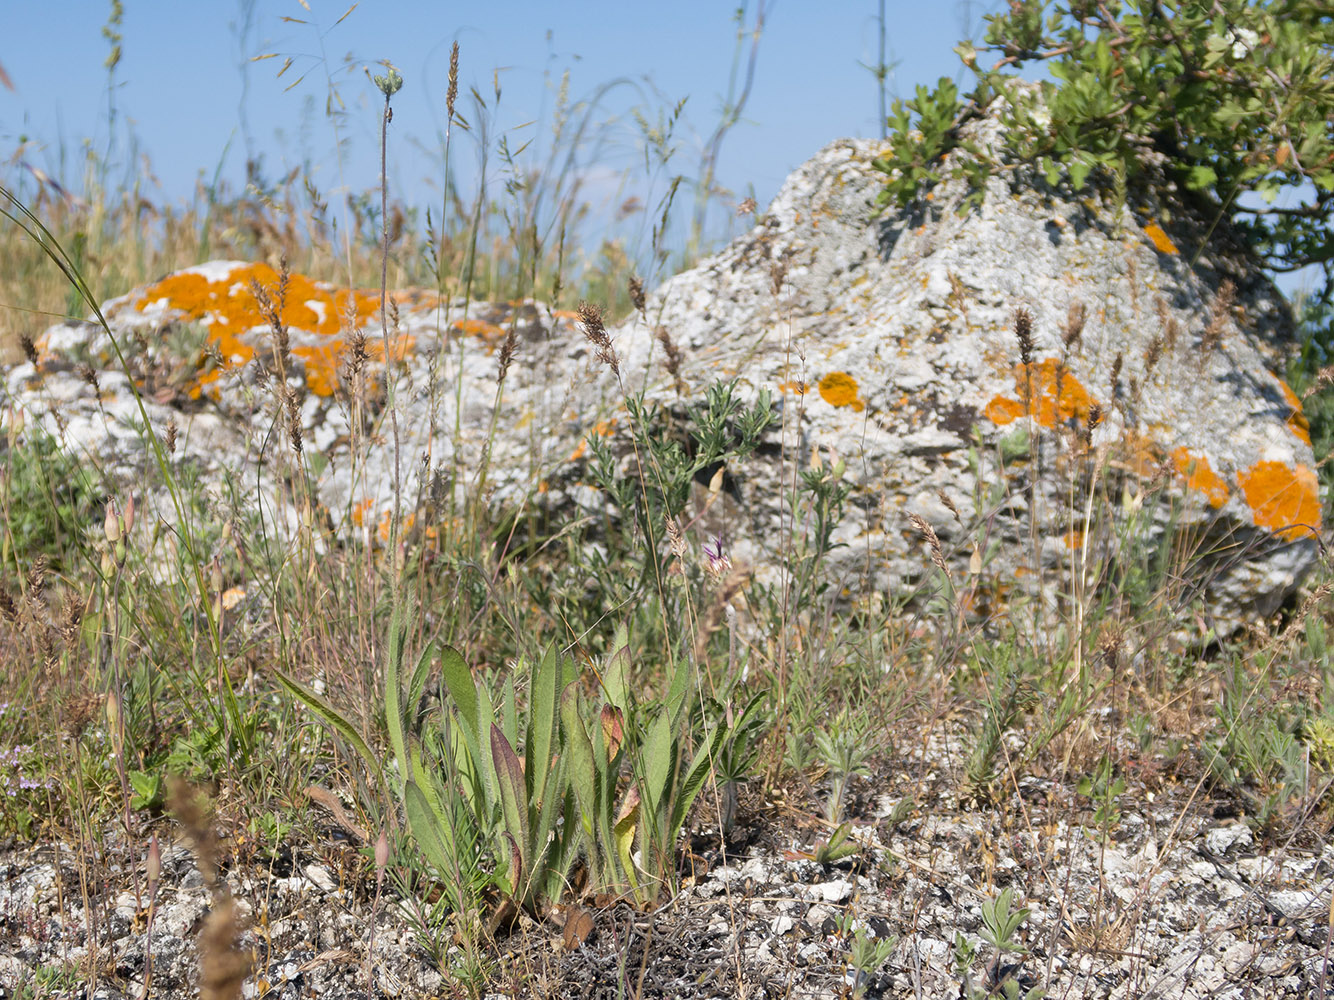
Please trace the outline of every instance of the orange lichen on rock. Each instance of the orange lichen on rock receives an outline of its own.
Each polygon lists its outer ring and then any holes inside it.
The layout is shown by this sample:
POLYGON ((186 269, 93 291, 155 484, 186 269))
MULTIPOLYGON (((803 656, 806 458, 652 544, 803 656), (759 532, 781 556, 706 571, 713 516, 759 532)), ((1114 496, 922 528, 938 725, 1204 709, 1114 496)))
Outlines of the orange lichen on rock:
POLYGON ((1317 537, 1321 525, 1321 508, 1317 478, 1314 470, 1300 463, 1294 467, 1282 462, 1266 460, 1257 463, 1238 475, 1238 483, 1253 513, 1255 525, 1269 529, 1289 541, 1317 537))
POLYGON ((1179 250, 1163 229, 1155 222, 1150 222, 1144 227, 1144 231, 1159 252, 1172 255, 1178 254, 1179 250))
POLYGON ((504 329, 497 324, 473 318, 467 319, 456 319, 450 324, 453 329, 464 334, 478 337, 488 343, 495 344, 504 340, 506 333, 504 329))
POLYGON ((1082 423, 1087 420, 1093 400, 1087 391, 1059 359, 1050 358, 1039 362, 1015 366, 1015 383, 1018 400, 1001 396, 994 397, 983 410, 988 419, 999 425, 1005 425, 1024 415, 1033 415, 1041 425, 1050 429, 1074 419, 1082 423), (1023 401, 1026 397, 1030 401, 1027 408, 1023 401))
POLYGON ((1025 408, 1021 402, 1005 397, 997 396, 992 399, 983 410, 983 414, 996 425, 1006 425, 1025 415, 1025 408))
POLYGON ((858 385, 855 379, 845 372, 831 372, 823 377, 818 384, 820 395, 826 402, 835 407, 851 407, 856 413, 865 409, 865 402, 860 398, 858 385))
MULTIPOLYGON (((589 433, 604 437, 608 437, 613 434, 616 423, 616 417, 608 420, 598 420, 589 433)), ((576 461, 584 457, 587 452, 589 436, 585 436, 569 457, 569 461, 576 461)))
POLYGON ((1159 444, 1150 437, 1129 429, 1121 440, 1119 450, 1113 460, 1117 467, 1131 473, 1139 479, 1147 479, 1157 475, 1164 464, 1165 458, 1163 451, 1159 444))
POLYGON ((1185 480, 1188 488, 1205 494, 1210 504, 1215 508, 1221 508, 1227 501, 1230 491, 1225 483, 1213 470, 1205 457, 1191 452, 1183 447, 1177 447, 1170 455, 1178 472, 1185 480))
POLYGON ((281 308, 280 319, 290 328, 328 335, 339 333, 350 306, 356 327, 363 325, 379 311, 378 293, 336 288, 296 273, 290 274, 283 302, 277 303, 279 274, 267 264, 256 263, 232 269, 225 278, 214 281, 197 272, 183 272, 171 275, 148 287, 135 304, 136 309, 161 302, 182 313, 189 319, 206 323, 215 334, 221 326, 234 335, 267 323, 253 294, 251 283, 258 282, 281 308))
MULTIPOLYGON (((349 321, 358 329, 372 320, 379 312, 379 293, 335 287, 296 273, 289 274, 286 288, 279 302, 280 275, 266 263, 256 263, 232 268, 224 277, 214 280, 194 270, 173 274, 146 288, 134 304, 136 311, 159 305, 175 311, 184 319, 204 324, 224 361, 233 366, 246 363, 254 357, 257 349, 243 335, 268 324, 251 285, 257 282, 271 298, 281 321, 288 329, 331 338, 326 346, 294 346, 291 352, 305 363, 308 388, 316 395, 331 396, 337 387, 337 370, 347 345, 337 338, 349 321)), ((403 358, 412 345, 411 338, 400 337, 389 348, 395 360, 403 358)), ((196 397, 219 376, 217 371, 202 374, 189 394, 196 397)), ((383 342, 368 336, 366 346, 371 357, 383 360, 383 342)), ((395 294, 395 300, 414 301, 414 293, 395 294)))
POLYGON ((1286 423, 1290 431, 1309 447, 1310 443, 1309 422, 1303 412, 1301 401, 1287 383, 1276 375, 1274 375, 1286 402, 1291 409, 1286 419, 1286 423))

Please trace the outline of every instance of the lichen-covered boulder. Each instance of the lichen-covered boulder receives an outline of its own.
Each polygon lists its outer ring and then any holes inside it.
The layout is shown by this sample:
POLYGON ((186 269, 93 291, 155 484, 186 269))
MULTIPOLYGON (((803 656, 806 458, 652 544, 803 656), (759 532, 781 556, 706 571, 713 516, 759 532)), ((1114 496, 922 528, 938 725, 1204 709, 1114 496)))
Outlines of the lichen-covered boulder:
MULTIPOLYGON (((871 166, 881 147, 868 140, 830 145, 792 175, 758 226, 716 256, 663 284, 649 305, 649 324, 666 327, 684 359, 684 379, 693 394, 717 376, 780 392, 788 409, 782 455, 803 465, 819 454, 843 459, 852 489, 833 556, 852 585, 894 589, 915 585, 930 570, 912 514, 934 529, 959 587, 976 598, 978 554, 995 556, 1001 582, 1059 566, 1068 571, 1045 579, 1065 596, 1120 584, 1136 551, 1172 544, 1182 603, 1201 597, 1205 609, 1226 619, 1274 610, 1317 558, 1321 506, 1308 432, 1299 401, 1278 373, 1292 336, 1291 314, 1280 294, 1238 246, 1228 244, 1216 219, 1196 216, 1168 184, 1118 203, 1111 192, 1052 190, 1033 169, 992 176, 980 205, 967 208, 964 182, 945 181, 916 210, 877 214, 875 202, 885 176, 871 166)), ((791 474, 774 461, 749 463, 743 484, 754 543, 780 538, 791 474)), ((641 323, 621 329, 619 342, 649 342, 641 323)))
POLYGON ((798 169, 751 231, 650 294, 643 312, 610 331, 620 377, 599 361, 573 315, 531 302, 471 305, 412 290, 391 293, 381 329, 379 293, 347 290, 261 265, 221 261, 186 270, 108 303, 104 311, 121 349, 92 324, 53 327, 5 380, 10 400, 71 448, 100 455, 107 470, 133 480, 150 460, 140 432, 144 418, 204 475, 248 470, 261 491, 290 483, 294 457, 336 529, 350 520, 369 533, 386 525, 396 482, 411 512, 446 481, 455 493, 479 490, 487 502, 530 502, 556 514, 606 509, 587 472, 588 439, 595 434, 629 457, 624 394, 638 391, 681 414, 717 380, 735 380, 741 396, 770 392, 780 416, 762 448, 730 470, 729 497, 698 524, 759 576, 776 579, 811 513, 793 500, 798 471, 816 464, 850 488, 828 558, 848 597, 909 593, 933 572, 922 529, 932 527, 957 594, 975 609, 1034 579, 1078 600, 1127 579, 1134 552, 1171 543, 1181 597, 1226 620, 1274 610, 1316 560, 1322 508, 1301 404, 1278 375, 1292 331, 1288 307, 1257 266, 1163 182, 1157 193, 1071 192, 1022 167, 992 176, 982 201, 966 208, 962 181, 941 183, 913 210, 877 213, 879 143, 841 140, 798 169), (127 391, 131 380, 141 389, 143 410, 127 391))
MULTIPOLYGON (((1135 550, 1172 544, 1183 604, 1195 598, 1221 619, 1272 611, 1290 594, 1316 559, 1322 509, 1308 432, 1299 401, 1278 373, 1292 338, 1292 316, 1283 298, 1241 249, 1227 242, 1216 219, 1196 216, 1168 184, 1119 204, 1111 193, 1049 188, 1033 169, 992 176, 980 205, 968 209, 963 181, 941 183, 916 210, 877 214, 875 202, 885 176, 871 166, 882 148, 872 140, 834 142, 792 175, 758 226, 716 256, 663 284, 649 305, 649 324, 665 326, 680 351, 691 393, 719 375, 782 394, 787 410, 783 456, 804 465, 818 454, 842 458, 852 490, 836 538, 847 545, 833 553, 850 585, 890 589, 914 586, 930 569, 912 514, 934 529, 961 593, 976 598, 978 554, 995 557, 1000 588, 1041 568, 1065 567, 1065 574, 1042 577, 1065 596, 1120 584, 1135 550)), ((754 542, 779 538, 791 475, 775 462, 750 462, 743 485, 754 542)), ((633 323, 619 332, 623 342, 647 343, 647 331, 633 323)))

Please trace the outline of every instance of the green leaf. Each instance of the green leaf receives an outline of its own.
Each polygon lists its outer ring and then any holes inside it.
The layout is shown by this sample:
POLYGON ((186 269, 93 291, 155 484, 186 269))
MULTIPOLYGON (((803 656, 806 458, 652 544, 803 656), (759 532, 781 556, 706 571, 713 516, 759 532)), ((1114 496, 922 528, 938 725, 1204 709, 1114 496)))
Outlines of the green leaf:
POLYGON ((474 739, 478 736, 480 728, 477 691, 470 670, 459 652, 453 646, 446 646, 441 655, 441 668, 446 685, 454 701, 466 732, 474 739))
POLYGON ((417 719, 421 712, 421 705, 427 683, 431 674, 434 663, 443 653, 435 640, 429 642, 421 654, 410 681, 407 706, 410 721, 415 729, 417 719))
POLYGON ((660 710, 651 728, 644 749, 646 786, 645 804, 650 814, 656 814, 665 794, 673 763, 672 728, 668 712, 665 708, 660 710))
POLYGON ((680 830, 698 793, 709 773, 726 734, 724 727, 720 725, 714 728, 705 744, 698 750, 686 774, 673 806, 670 831, 673 836, 680 830))
POLYGON ((533 801, 542 802, 551 768, 559 722, 560 664, 556 647, 550 646, 535 669, 530 686, 529 735, 525 748, 529 780, 533 801))
POLYGON ((1191 167, 1187 177, 1187 185, 1193 190, 1204 190, 1209 188, 1217 182, 1217 173, 1212 167, 1202 164, 1198 164, 1191 167))
POLYGON ((437 821, 437 817, 423 792, 414 781, 408 781, 404 789, 404 804, 411 835, 426 856, 427 860, 443 875, 451 870, 454 844, 447 824, 437 821))
POLYGON ((608 703, 627 712, 629 692, 628 675, 630 661, 628 631, 623 622, 617 628, 611 647, 611 652, 606 661, 602 673, 602 684, 604 694, 608 703))
POLYGON ((491 750, 497 772, 498 788, 506 831, 530 853, 533 846, 529 841, 528 832, 527 805, 523 768, 518 756, 498 725, 492 724, 490 735, 491 750))
POLYGON ((1071 184, 1075 191, 1082 190, 1093 165, 1080 156, 1070 160, 1067 165, 1071 184))
POLYGON ((325 701, 304 685, 275 668, 274 672, 280 682, 292 696, 303 703, 354 748, 379 783, 383 780, 381 764, 377 756, 373 753, 352 724, 335 710, 325 701))
POLYGON ((403 658, 406 629, 400 620, 400 606, 396 604, 391 615, 390 626, 390 636, 387 651, 385 688, 386 722, 392 750, 398 765, 398 780, 400 787, 411 775, 405 744, 401 700, 400 666, 403 658))
POLYGON ((564 733, 566 752, 569 758, 569 780, 577 801, 581 825, 588 837, 595 834, 598 798, 598 770, 591 741, 580 717, 578 685, 572 682, 564 691, 561 698, 561 717, 564 733))

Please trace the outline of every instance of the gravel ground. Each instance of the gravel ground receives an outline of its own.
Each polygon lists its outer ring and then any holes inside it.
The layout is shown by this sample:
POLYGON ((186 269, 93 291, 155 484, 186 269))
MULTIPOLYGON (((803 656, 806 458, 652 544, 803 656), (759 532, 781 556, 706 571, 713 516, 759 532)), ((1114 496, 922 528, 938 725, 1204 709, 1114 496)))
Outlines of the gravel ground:
MULTIPOLYGON (((849 810, 860 850, 835 866, 802 857, 829 829, 817 818, 819 788, 743 797, 742 817, 725 851, 706 829, 695 834, 680 895, 650 912, 620 900, 588 897, 536 921, 522 918, 496 936, 490 996, 731 998, 841 997, 860 987, 866 997, 961 997, 957 941, 977 949, 968 977, 978 996, 1001 995, 1006 978, 1061 998, 1236 998, 1317 996, 1326 976, 1334 851, 1305 827, 1299 835, 1266 842, 1235 816, 1235 804, 1210 798, 1204 785, 1149 766, 1120 799, 1120 816, 1105 841, 1066 782, 1030 775, 1003 800, 986 806, 951 801, 949 767, 899 765, 857 782, 849 810), (1016 936, 1026 950, 1001 956, 982 936, 982 905, 1008 887, 1030 914, 1016 936), (880 969, 860 975, 850 962, 854 946, 892 937, 896 941, 880 969), (903 796, 885 788, 911 792, 917 805, 896 823, 893 809, 903 796)), ((71 847, 52 844, 9 846, 0 856, 0 997, 85 995, 92 968, 97 998, 142 998, 151 950, 150 997, 208 996, 209 982, 227 982, 227 970, 200 964, 201 941, 217 931, 208 919, 223 899, 164 820, 162 878, 150 915, 142 847, 111 846, 104 857, 85 864, 71 847)), ((241 993, 247 998, 366 997, 367 946, 373 924, 374 997, 466 996, 452 972, 462 952, 436 934, 438 962, 414 917, 425 904, 386 890, 376 907, 373 866, 331 823, 326 838, 269 852, 222 840, 220 879, 239 919, 241 993)))

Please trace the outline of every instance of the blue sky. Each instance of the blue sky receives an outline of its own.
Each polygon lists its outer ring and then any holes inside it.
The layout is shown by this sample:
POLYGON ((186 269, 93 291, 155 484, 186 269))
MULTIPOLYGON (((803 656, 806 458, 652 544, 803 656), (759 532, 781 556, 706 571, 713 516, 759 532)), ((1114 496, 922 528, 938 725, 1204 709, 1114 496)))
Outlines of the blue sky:
MULTIPOLYGON (((636 106, 651 120, 686 98, 679 147, 668 172, 697 175, 701 148, 718 121, 737 45, 736 3, 718 0, 652 4, 632 0, 571 2, 362 0, 339 24, 351 1, 297 0, 124 0, 122 55, 111 91, 104 63, 110 47, 102 32, 111 4, 54 0, 43 4, 7 4, 0 60, 15 90, 0 88, 0 165, 21 148, 24 161, 81 189, 86 149, 109 163, 115 184, 151 171, 145 192, 155 200, 184 200, 200 176, 242 179, 247 154, 261 158, 270 180, 303 165, 321 192, 366 191, 377 184, 379 96, 363 70, 386 58, 401 70, 406 84, 394 101, 389 174, 395 195, 418 207, 438 201, 440 136, 450 45, 461 44, 461 110, 473 121, 471 86, 494 105, 494 81, 500 80, 501 102, 488 115, 494 134, 504 133, 512 150, 532 140, 527 157, 546 149, 556 89, 568 69, 570 97, 578 102, 613 82, 594 118, 609 121, 597 150, 586 150, 587 192, 623 199, 622 176, 644 176, 642 136, 630 113, 636 106), (332 82, 344 106, 344 157, 335 156, 335 131, 324 110, 332 82)), ((876 83, 865 67, 878 61, 877 0, 769 0, 750 102, 723 144, 718 179, 739 198, 753 191, 762 208, 792 169, 834 138, 879 134, 876 83)), ((997 0, 885 0, 890 94, 910 95, 916 85, 960 72, 952 47, 965 35, 981 35, 983 15, 1003 5, 997 0)), ((466 183, 475 160, 469 138, 455 132, 455 164, 466 183)), ((18 184, 20 167, 9 161, 0 177, 18 184)), ((751 25, 758 5, 750 0, 744 10, 751 25)))
MULTIPOLYGON (((530 164, 549 151, 555 94, 566 71, 573 103, 601 96, 593 113, 599 142, 580 151, 581 194, 593 206, 595 234, 632 195, 645 205, 629 250, 642 255, 651 212, 672 174, 698 177, 701 151, 719 119, 737 48, 737 0, 679 0, 671 4, 626 0, 360 0, 297 0, 123 0, 122 55, 110 89, 105 65, 110 43, 102 34, 112 3, 75 0, 23 3, 7 0, 0 43, 0 64, 14 90, 0 85, 0 182, 30 194, 34 182, 25 165, 45 171, 81 194, 90 151, 113 186, 135 185, 154 202, 186 200, 200 178, 242 181, 247 157, 258 157, 270 182, 300 167, 335 211, 343 211, 344 195, 368 192, 379 184, 378 129, 382 99, 365 73, 387 58, 406 78, 394 102, 389 175, 393 196, 417 208, 438 205, 445 89, 450 45, 461 44, 461 112, 478 125, 469 92, 474 87, 487 101, 492 153, 488 194, 503 201, 503 177, 493 153, 499 135, 530 164), (645 171, 643 135, 633 111, 654 122, 685 99, 674 156, 665 170, 645 171), (338 134, 325 110, 332 87, 343 104, 338 134)), ((793 169, 834 138, 879 134, 877 85, 866 67, 879 62, 878 0, 768 0, 752 91, 742 119, 724 138, 717 180, 737 201, 752 192, 762 208, 793 169)), ((890 96, 907 96, 943 75, 968 82, 952 49, 961 38, 981 38, 985 15, 1005 8, 1005 0, 884 0, 890 96)), ((451 161, 464 196, 476 190, 476 143, 456 129, 451 161)), ((709 230, 715 241, 739 224, 721 201, 713 206, 709 230)), ((1300 273, 1278 279, 1289 293, 1312 279, 1300 273)), ((747 28, 753 25, 758 0, 744 0, 747 28)))

